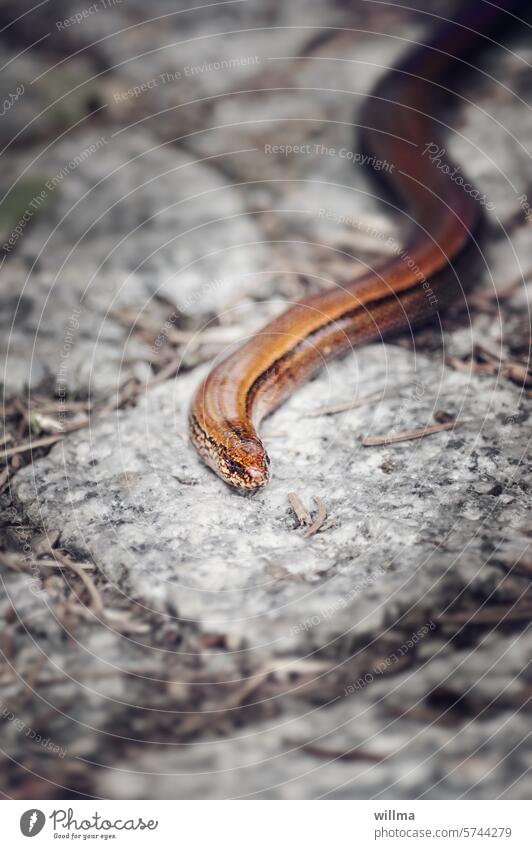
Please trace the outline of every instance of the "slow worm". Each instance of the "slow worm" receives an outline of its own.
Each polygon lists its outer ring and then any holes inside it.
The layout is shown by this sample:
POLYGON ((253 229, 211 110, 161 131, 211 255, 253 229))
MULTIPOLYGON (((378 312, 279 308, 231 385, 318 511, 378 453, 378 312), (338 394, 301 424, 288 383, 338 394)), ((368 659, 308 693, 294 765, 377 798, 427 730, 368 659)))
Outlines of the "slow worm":
POLYGON ((407 208, 414 225, 404 248, 349 284, 307 298, 294 304, 211 370, 195 394, 189 416, 190 439, 200 456, 225 482, 241 490, 251 491, 263 486, 269 480, 269 458, 257 432, 260 421, 282 403, 300 385, 309 379, 329 360, 349 351, 355 345, 414 326, 432 317, 451 299, 456 288, 452 264, 470 241, 482 211, 479 196, 442 150, 436 161, 430 153, 440 146, 440 123, 431 117, 433 104, 449 71, 466 70, 472 51, 483 43, 483 36, 497 31, 505 12, 516 4, 507 0, 502 9, 483 0, 470 4, 466 14, 444 24, 430 43, 416 48, 399 66, 385 74, 365 102, 359 121, 364 149, 375 158, 394 165, 383 174, 399 205, 407 208))

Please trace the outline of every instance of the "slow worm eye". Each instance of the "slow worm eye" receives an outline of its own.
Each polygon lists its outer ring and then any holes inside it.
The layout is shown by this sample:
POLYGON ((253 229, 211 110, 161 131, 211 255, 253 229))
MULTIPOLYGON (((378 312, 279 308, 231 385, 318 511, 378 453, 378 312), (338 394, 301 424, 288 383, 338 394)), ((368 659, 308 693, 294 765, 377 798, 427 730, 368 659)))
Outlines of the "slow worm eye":
POLYGON ((225 461, 229 470, 234 473, 240 476, 245 474, 245 467, 240 463, 226 456, 225 461))

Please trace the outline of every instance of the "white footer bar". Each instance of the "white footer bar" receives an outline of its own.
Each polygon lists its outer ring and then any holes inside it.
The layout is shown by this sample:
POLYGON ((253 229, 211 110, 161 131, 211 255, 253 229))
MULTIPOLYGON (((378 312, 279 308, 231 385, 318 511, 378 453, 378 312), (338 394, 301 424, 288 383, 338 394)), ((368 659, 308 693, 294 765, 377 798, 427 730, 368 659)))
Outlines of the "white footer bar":
POLYGON ((184 801, 179 800, 43 801, 4 801, 0 810, 2 825, 0 840, 2 846, 11 847, 87 846, 143 847, 201 849, 288 849, 293 846, 311 849, 329 846, 363 849, 367 847, 405 847, 409 849, 493 847, 497 849, 532 849, 531 803, 526 801, 428 801, 424 802, 394 801, 184 801))

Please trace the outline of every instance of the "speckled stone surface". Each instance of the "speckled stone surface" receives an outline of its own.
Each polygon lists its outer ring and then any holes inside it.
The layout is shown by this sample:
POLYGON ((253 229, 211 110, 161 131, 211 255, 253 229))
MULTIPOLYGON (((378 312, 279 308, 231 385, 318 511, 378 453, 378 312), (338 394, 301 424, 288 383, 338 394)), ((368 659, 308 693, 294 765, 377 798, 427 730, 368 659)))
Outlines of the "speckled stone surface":
POLYGON ((181 618, 197 620, 210 630, 223 624, 253 646, 270 641, 273 630, 283 652, 295 626, 332 605, 340 607, 333 620, 314 630, 317 640, 321 631, 365 630, 382 618, 384 606, 419 602, 442 569, 452 583, 474 579, 489 586, 494 574, 484 566, 486 539, 512 522, 520 495, 520 466, 526 451, 527 433, 511 419, 517 412, 513 390, 446 369, 424 357, 389 346, 368 346, 326 370, 263 425, 274 471, 271 485, 249 498, 234 493, 199 462, 184 435, 190 393, 198 381, 197 371, 148 392, 133 411, 111 416, 54 447, 35 472, 30 466, 16 476, 16 491, 30 518, 51 530, 60 527, 64 544, 77 550, 85 549, 114 584, 125 579, 132 591, 159 611, 171 607, 181 618), (464 424, 454 431, 392 446, 361 447, 360 437, 430 425, 433 412, 443 407, 464 424), (296 491, 311 509, 314 494, 325 500, 331 523, 327 530, 308 540, 296 529, 286 493, 296 491), (356 394, 358 384, 386 389, 385 400, 330 417, 309 417, 318 399, 334 402, 356 394), (367 579, 371 590, 344 607, 341 603, 355 584, 367 579), (468 556, 458 576, 451 565, 467 546, 468 556), (278 570, 293 580, 275 581, 278 570), (379 579, 371 576, 378 563, 379 579))

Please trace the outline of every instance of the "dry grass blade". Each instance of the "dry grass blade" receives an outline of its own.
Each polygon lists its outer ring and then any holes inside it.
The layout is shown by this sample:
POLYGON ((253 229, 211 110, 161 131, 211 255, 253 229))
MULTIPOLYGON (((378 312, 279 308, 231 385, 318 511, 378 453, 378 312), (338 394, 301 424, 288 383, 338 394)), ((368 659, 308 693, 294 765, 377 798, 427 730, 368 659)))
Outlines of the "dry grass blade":
POLYGON ((525 359, 513 359, 509 357, 504 357, 502 352, 491 350, 484 344, 475 344, 473 354, 468 359, 462 360, 456 357, 448 357, 445 361, 447 365, 455 370, 479 374, 499 375, 521 386, 532 386, 532 372, 529 358, 525 359))
POLYGON ((312 743, 299 743, 293 740, 287 740, 286 744, 300 749, 304 752, 320 759, 336 760, 355 761, 363 760, 375 763, 381 763, 386 757, 378 755, 359 748, 354 748, 346 750, 337 750, 325 747, 312 743))
POLYGON ((64 434, 57 434, 37 439, 24 443, 22 443, 11 448, 0 451, 0 458, 7 458, 41 447, 49 446, 63 439, 64 434))
POLYGON ((304 534, 304 537, 309 538, 318 532, 323 525, 327 517, 327 510, 324 502, 319 496, 313 496, 314 500, 318 508, 317 516, 310 527, 308 527, 304 534))
POLYGON ((299 522, 300 526, 305 525, 307 526, 312 524, 312 520, 310 515, 295 492, 288 492, 288 499, 293 510, 299 522))
POLYGON ((418 429, 395 434, 393 433, 381 436, 369 436, 362 439, 362 445, 366 447, 387 445, 421 438, 443 431, 451 430, 465 423, 461 421, 451 421, 428 426, 418 429))

